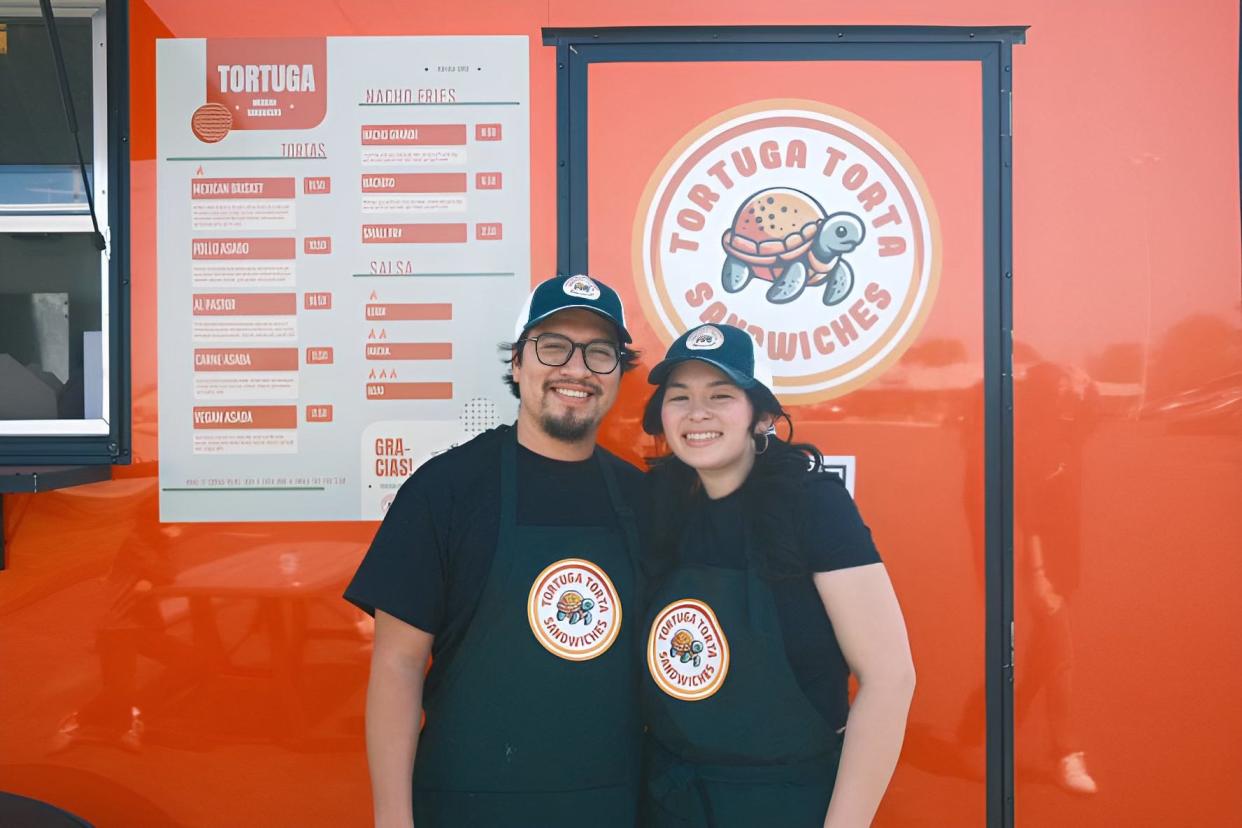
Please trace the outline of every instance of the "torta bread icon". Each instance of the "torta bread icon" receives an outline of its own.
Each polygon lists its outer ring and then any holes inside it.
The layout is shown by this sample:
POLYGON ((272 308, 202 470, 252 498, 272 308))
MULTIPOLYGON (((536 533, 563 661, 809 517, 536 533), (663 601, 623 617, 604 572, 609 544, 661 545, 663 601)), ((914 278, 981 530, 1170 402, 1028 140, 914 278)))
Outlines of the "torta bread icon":
POLYGON ((233 118, 232 114, 227 107, 219 103, 214 102, 204 104, 196 109, 191 118, 191 128, 195 136, 200 140, 206 143, 216 143, 225 138, 232 128, 233 118))

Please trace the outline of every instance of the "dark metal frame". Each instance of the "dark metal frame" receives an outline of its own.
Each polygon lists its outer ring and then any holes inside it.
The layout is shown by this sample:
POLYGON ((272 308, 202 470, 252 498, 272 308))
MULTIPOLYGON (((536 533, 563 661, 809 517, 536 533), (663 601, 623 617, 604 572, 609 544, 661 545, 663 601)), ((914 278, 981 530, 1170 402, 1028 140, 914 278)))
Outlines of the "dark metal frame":
POLYGON ((110 318, 109 345, 109 433, 105 435, 40 435, 0 437, 0 476, 6 475, 6 466, 129 464, 131 460, 130 293, 129 67, 128 4, 123 0, 110 0, 106 7, 107 54, 108 166, 108 211, 111 252, 108 283, 110 318))
POLYGON ((1025 27, 818 27, 744 27, 544 29, 543 43, 557 48, 558 270, 563 273, 586 271, 588 259, 587 210, 587 140, 588 66, 597 62, 668 62, 828 60, 881 60, 978 61, 982 68, 984 226, 984 335, 986 532, 985 661, 987 709, 987 822, 990 827, 1014 825, 1013 682, 1013 611, 1012 220, 1012 46, 1025 42, 1025 27))

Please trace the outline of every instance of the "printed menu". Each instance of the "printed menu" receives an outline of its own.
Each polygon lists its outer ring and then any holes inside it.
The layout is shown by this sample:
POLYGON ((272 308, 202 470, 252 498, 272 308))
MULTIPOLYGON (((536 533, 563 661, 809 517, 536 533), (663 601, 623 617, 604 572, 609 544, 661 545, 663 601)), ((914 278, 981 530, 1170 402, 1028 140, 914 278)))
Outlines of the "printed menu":
POLYGON ((530 284, 528 38, 514 36, 161 40, 157 48, 158 313, 160 509, 163 521, 372 520, 382 517, 404 480, 425 461, 514 416, 517 404, 500 378, 504 368, 497 344, 509 338, 530 284))

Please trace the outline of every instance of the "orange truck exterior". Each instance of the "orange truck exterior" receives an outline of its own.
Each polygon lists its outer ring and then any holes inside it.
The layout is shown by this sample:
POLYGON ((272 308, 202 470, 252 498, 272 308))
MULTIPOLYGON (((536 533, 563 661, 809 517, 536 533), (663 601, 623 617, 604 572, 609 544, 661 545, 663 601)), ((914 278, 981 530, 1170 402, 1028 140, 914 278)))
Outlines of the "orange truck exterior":
MULTIPOLYGON (((372 623, 338 597, 375 531, 375 523, 161 523, 158 516, 155 43, 160 38, 516 34, 530 37, 531 270, 537 279, 557 271, 557 50, 542 43, 544 28, 656 26, 1028 26, 1025 44, 1013 47, 1013 412, 1012 485, 1013 823, 1017 825, 1237 826, 1242 808, 1242 665, 1235 591, 1242 586, 1242 270, 1239 241, 1238 4, 1221 0, 1185 4, 955 0, 933 5, 884 0, 849 7, 807 2, 680 4, 586 0, 476 0, 459 4, 133 0, 129 8, 133 458, 106 482, 48 493, 4 496, 7 569, 0 571, 0 789, 48 801, 100 826, 367 825, 372 820, 362 726, 372 623), (1064 755, 1080 753, 1097 790, 1072 790, 1064 783, 1064 755)), ((858 459, 857 500, 891 572, 908 620, 919 678, 904 752, 876 825, 989 825, 986 702, 982 386, 975 381, 983 361, 981 270, 958 251, 942 264, 971 278, 941 281, 941 295, 918 340, 889 368, 885 382, 790 407, 801 438, 858 459)), ((593 164, 590 209, 590 272, 620 288, 649 367, 668 340, 645 317, 631 271, 631 230, 642 185, 604 168, 627 144, 594 121, 590 138, 609 151, 593 164)), ((939 111, 933 85, 956 82, 955 68, 939 67, 910 89, 914 128, 901 141, 918 146, 927 178, 979 175, 978 164, 954 167, 955 145, 931 133, 979 118, 978 107, 939 111)), ((689 105, 607 65, 590 76, 601 108, 633 105, 646 131, 659 134, 667 110, 689 105)), ((648 389, 644 369, 627 376, 601 442, 636 463, 656 449, 638 426, 648 389)), ((968 198, 937 203, 942 232, 978 248, 980 204, 968 198)), ((865 111, 870 90, 906 81, 879 68, 849 84, 850 109, 865 111)))

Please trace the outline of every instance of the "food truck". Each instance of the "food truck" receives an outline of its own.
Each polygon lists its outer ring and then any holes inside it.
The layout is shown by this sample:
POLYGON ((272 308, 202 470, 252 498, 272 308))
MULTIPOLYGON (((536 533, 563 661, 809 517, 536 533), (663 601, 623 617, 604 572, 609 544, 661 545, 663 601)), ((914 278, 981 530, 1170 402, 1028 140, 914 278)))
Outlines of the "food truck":
MULTIPOLYGON (((1242 671, 1235 600, 1242 563, 1242 265, 1239 240, 1239 12, 1236 2, 1012 2, 695 4, 467 0, 463 4, 213 0, 0 0, 0 491, 4 491, 0 626, 0 807, 50 807, 97 826, 366 825, 372 820, 362 724, 373 621, 339 597, 401 482, 429 458, 515 416, 499 353, 530 285, 555 273, 588 273, 619 289, 642 357, 601 430, 601 444, 639 466, 662 448, 640 429, 647 370, 676 336, 696 323, 734 323, 754 336, 801 438, 819 445, 869 523, 906 613, 918 680, 901 759, 875 825, 1236 825, 1242 805, 1242 671)), ((548 739, 579 739, 568 722, 548 739)))

